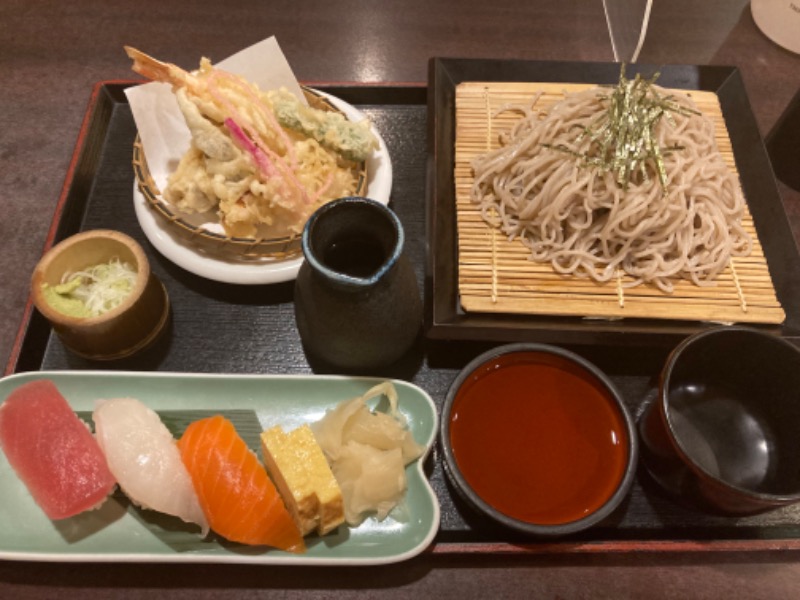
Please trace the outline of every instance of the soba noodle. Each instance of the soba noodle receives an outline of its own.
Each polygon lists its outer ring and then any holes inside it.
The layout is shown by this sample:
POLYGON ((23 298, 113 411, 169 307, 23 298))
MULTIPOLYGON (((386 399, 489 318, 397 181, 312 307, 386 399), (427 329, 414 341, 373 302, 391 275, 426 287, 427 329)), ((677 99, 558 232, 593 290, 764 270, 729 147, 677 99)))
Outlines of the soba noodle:
MULTIPOLYGON (((709 285, 728 266, 731 257, 750 254, 751 240, 741 224, 745 204, 735 174, 729 170, 716 146, 712 121, 699 113, 690 98, 678 94, 670 101, 689 110, 673 111, 654 126, 657 147, 663 149, 664 186, 652 161, 644 164, 646 176, 638 171, 626 185, 620 185, 615 171, 588 164, 597 152, 597 144, 588 136, 579 136, 609 106, 609 89, 596 88, 568 95, 543 115, 531 106, 501 109, 522 111, 523 116, 501 140, 501 147, 473 160, 474 182, 470 197, 479 204, 484 220, 512 238, 519 238, 530 248, 532 260, 550 262, 558 273, 589 277, 602 283, 616 278, 620 270, 634 278, 627 286, 650 283, 669 293, 676 278, 686 278, 698 285, 709 285)), ((666 95, 666 91, 653 87, 658 93, 666 95)))

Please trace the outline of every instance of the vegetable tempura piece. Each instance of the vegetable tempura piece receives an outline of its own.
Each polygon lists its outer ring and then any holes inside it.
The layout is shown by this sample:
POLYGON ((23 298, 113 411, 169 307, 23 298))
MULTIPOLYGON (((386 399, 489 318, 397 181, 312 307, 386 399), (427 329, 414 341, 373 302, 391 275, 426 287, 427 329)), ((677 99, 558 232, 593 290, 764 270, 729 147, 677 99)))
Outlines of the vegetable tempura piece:
POLYGON ((281 125, 293 129, 313 138, 325 147, 339 153, 349 160, 359 162, 367 159, 371 151, 377 148, 377 140, 370 129, 369 122, 365 120, 357 123, 349 121, 341 114, 313 109, 300 103, 294 95, 285 90, 269 92, 269 97, 273 104, 275 113, 281 125))

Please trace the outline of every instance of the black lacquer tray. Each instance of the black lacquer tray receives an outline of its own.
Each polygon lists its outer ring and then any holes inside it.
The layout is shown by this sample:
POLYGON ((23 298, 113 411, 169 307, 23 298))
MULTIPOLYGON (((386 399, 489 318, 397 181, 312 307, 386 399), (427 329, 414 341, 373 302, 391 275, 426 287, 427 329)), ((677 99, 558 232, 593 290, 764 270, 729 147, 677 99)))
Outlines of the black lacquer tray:
MULTIPOLYGON (((42 370, 110 370, 232 373, 332 373, 325 364, 309 364, 295 327, 292 283, 246 286, 216 283, 193 275, 164 259, 147 241, 134 214, 132 152, 136 129, 123 89, 133 82, 104 82, 96 85, 48 239, 48 246, 78 231, 95 228, 118 229, 136 238, 146 250, 154 273, 166 284, 173 310, 169 332, 142 355, 110 363, 90 362, 69 353, 51 332, 48 324, 29 304, 5 373, 42 370)), ((627 501, 601 525, 572 537, 556 540, 535 540, 517 537, 479 518, 456 497, 443 472, 439 448, 435 448, 426 467, 442 508, 441 528, 430 551, 438 553, 566 553, 652 551, 800 550, 800 507, 742 519, 707 516, 679 506, 660 492, 642 471, 627 501)), ((395 172, 391 204, 406 228, 407 252, 423 282, 426 257, 426 134, 428 122, 427 88, 423 86, 316 86, 354 105, 371 117, 389 147, 395 172)), ((459 369, 492 343, 422 339, 397 366, 372 374, 412 381, 428 392, 440 409, 446 392, 459 369)), ((654 383, 669 347, 645 347, 582 345, 571 347, 608 372, 637 417, 654 392, 654 383)))

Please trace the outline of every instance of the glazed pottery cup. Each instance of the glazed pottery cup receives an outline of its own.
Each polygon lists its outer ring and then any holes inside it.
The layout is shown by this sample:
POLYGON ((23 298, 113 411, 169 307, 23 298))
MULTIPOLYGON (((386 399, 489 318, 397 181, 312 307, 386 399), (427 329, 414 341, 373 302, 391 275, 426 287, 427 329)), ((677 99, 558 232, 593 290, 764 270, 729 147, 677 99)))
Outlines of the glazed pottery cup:
POLYGON ((442 412, 440 438, 446 472, 457 493, 479 514, 516 532, 533 536, 550 537, 571 534, 593 526, 610 516, 628 495, 636 473, 638 450, 635 422, 615 386, 601 370, 577 354, 548 344, 518 343, 498 347, 476 357, 457 376, 448 390, 442 412))
POLYGON ((164 329, 169 317, 169 300, 164 286, 151 272, 148 260, 141 246, 132 238, 120 232, 109 230, 91 230, 67 238, 49 250, 42 258, 33 272, 31 283, 31 294, 35 306, 49 322, 64 345, 77 355, 96 360, 109 360, 127 357, 149 346, 164 329), (107 262, 116 259, 131 265, 136 273, 136 279, 131 292, 120 305, 102 314, 92 317, 76 317, 61 313, 49 304, 43 291, 43 284, 58 285, 65 273, 78 271, 107 262))
POLYGON ((418 284, 411 264, 403 253, 404 231, 400 221, 393 211, 381 203, 362 197, 348 197, 332 201, 318 209, 309 219, 302 234, 302 247, 305 260, 299 271, 295 286, 295 313, 298 330, 306 352, 336 367, 350 371, 374 369, 397 361, 414 343, 421 329, 422 305, 418 284))
POLYGON ((643 462, 653 478, 675 498, 695 508, 716 514, 739 515, 754 514, 800 501, 800 351, 788 342, 768 333, 750 328, 737 326, 710 329, 687 338, 669 356, 661 375, 658 398, 646 409, 639 423, 643 462))

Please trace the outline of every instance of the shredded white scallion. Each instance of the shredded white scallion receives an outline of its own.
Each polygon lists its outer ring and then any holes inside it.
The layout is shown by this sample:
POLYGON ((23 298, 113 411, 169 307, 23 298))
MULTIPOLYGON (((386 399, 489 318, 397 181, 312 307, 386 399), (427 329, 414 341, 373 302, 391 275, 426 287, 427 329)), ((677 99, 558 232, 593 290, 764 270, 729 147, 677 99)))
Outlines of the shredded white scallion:
POLYGON ((107 263, 99 264, 77 272, 65 273, 62 278, 62 283, 67 283, 79 278, 81 282, 75 289, 70 292, 71 296, 81 301, 92 315, 96 316, 109 311, 120 305, 131 292, 135 284, 137 273, 131 265, 114 257, 107 263))

